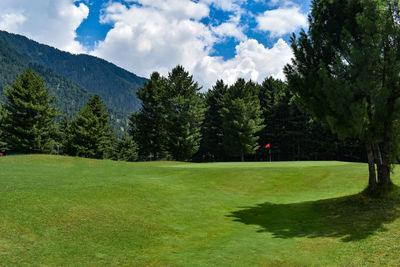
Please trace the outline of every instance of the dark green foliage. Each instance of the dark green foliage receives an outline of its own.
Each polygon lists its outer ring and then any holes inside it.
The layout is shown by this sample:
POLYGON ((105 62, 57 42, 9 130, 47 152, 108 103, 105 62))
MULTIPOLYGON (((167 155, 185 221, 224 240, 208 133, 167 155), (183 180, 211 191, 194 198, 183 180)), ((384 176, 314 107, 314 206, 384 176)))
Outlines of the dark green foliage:
POLYGON ((109 116, 106 112, 105 106, 101 99, 98 95, 94 95, 87 103, 87 104, 84 108, 80 110, 76 117, 72 121, 66 130, 67 140, 65 150, 66 154, 95 158, 113 158, 114 154, 113 138, 114 138, 109 122, 109 116))
POLYGON ((364 148, 362 143, 352 139, 340 140, 328 130, 322 128, 320 124, 311 118, 311 116, 298 109, 293 100, 293 96, 284 82, 270 77, 261 84, 259 97, 263 112, 264 122, 265 128, 261 131, 259 140, 260 148, 257 153, 258 159, 269 160, 269 150, 270 148, 271 152, 272 160, 276 161, 299 160, 332 160, 361 161, 365 160, 362 153, 364 148), (264 148, 267 143, 272 144, 268 150, 264 148))
POLYGON ((180 66, 176 66, 169 74, 168 78, 164 78, 157 73, 153 73, 150 80, 138 91, 138 98, 142 100, 142 107, 140 111, 131 115, 130 120, 131 133, 138 144, 139 148, 139 154, 147 159, 158 159, 171 157, 177 160, 190 160, 194 154, 198 151, 201 138, 201 125, 203 121, 205 108, 203 99, 201 97, 198 84, 193 81, 193 77, 180 66))
POLYGON ((155 72, 151 76, 150 80, 147 81, 142 88, 139 88, 137 95, 142 102, 142 106, 140 112, 136 112, 131 115, 129 119, 129 122, 131 134, 139 145, 139 154, 150 159, 160 159, 165 157, 167 153, 166 148, 167 141, 166 118, 167 84, 166 78, 162 77, 159 73, 155 72))
POLYGON ((51 105, 55 97, 50 97, 49 90, 42 78, 31 69, 28 69, 19 75, 13 83, 11 87, 7 87, 4 93, 7 99, 5 107, 7 112, 4 122, 4 129, 6 137, 6 141, 10 148, 15 151, 27 153, 38 152, 51 152, 53 143, 53 137, 55 133, 55 123, 53 119, 58 116, 57 109, 51 105))
POLYGON ((117 140, 117 145, 116 149, 117 157, 118 160, 127 161, 131 161, 129 162, 136 161, 138 158, 138 152, 137 154, 138 147, 136 143, 130 135, 126 135, 121 139, 117 140))
POLYGON ((242 161, 244 160, 244 155, 250 154, 254 154, 259 147, 257 140, 260 138, 256 134, 265 127, 262 124, 264 118, 261 117, 262 113, 258 96, 258 88, 256 84, 250 81, 246 83, 243 79, 238 79, 238 81, 228 89, 227 93, 224 95, 220 112, 222 118, 223 134, 223 144, 226 154, 237 157, 240 156, 242 161))
POLYGON ((173 158, 177 160, 182 160, 186 161, 191 159, 194 154, 198 151, 201 139, 201 125, 204 119, 205 106, 204 101, 199 93, 200 89, 197 83, 193 81, 193 77, 181 66, 177 66, 169 73, 167 83, 167 92, 168 98, 166 102, 166 112, 167 116, 166 125, 166 129, 168 133, 167 138, 167 144, 168 150, 173 158))
POLYGON ((223 104, 222 100, 228 89, 228 86, 224 84, 223 80, 218 80, 211 90, 206 93, 205 98, 207 109, 205 116, 204 122, 202 128, 202 139, 200 147, 199 156, 201 160, 212 161, 222 161, 226 159, 226 157, 223 145, 223 136, 222 117, 220 113, 223 104))
POLYGON ((5 136, 4 129, 4 124, 6 113, 5 108, 4 110, 3 105, 1 99, 0 100, 0 152, 4 152, 6 150, 7 146, 6 142, 5 141, 5 136))
POLYGON ((292 46, 295 57, 291 65, 284 67, 291 88, 301 104, 321 122, 342 137, 356 137, 365 141, 369 157, 370 175, 370 187, 375 185, 375 171, 374 162, 378 164, 379 183, 390 183, 390 166, 396 153, 398 134, 395 129, 399 116, 400 83, 398 74, 400 70, 400 27, 398 23, 398 3, 391 1, 356 0, 348 1, 322 1, 313 1, 309 32, 301 32, 299 38, 292 37, 292 46))
POLYGON ((58 124, 57 133, 57 137, 56 139, 58 147, 59 145, 59 150, 58 152, 62 154, 67 154, 68 143, 69 141, 68 137, 68 133, 70 125, 70 121, 66 116, 62 116, 62 117, 58 124))

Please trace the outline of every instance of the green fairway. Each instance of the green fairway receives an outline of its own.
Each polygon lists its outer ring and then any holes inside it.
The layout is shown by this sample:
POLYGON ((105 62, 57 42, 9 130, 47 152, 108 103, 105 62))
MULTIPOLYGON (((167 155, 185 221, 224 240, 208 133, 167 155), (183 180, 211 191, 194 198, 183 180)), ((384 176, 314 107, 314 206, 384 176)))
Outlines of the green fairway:
MULTIPOLYGON (((367 186, 368 171, 366 164, 335 162, 294 162, 214 163, 200 164, 176 162, 153 162, 133 163, 93 160, 69 157, 37 155, 0 157, 0 266, 246 266, 398 266, 400 262, 400 196, 398 192, 383 199, 369 199, 357 194, 367 186)), ((400 185, 400 171, 394 171, 393 179, 396 184, 400 185)))

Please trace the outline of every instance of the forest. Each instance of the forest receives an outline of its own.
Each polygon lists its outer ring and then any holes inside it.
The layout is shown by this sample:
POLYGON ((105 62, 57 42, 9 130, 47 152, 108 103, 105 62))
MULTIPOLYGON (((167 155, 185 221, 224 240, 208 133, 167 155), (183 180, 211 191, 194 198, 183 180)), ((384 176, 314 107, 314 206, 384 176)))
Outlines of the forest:
POLYGON ((124 160, 128 161, 171 160, 203 162, 224 161, 258 161, 331 160, 365 161, 363 145, 356 139, 340 140, 328 130, 323 128, 306 113, 299 109, 294 98, 285 82, 269 77, 261 84, 240 79, 230 86, 219 80, 211 89, 204 93, 190 74, 181 66, 176 66, 166 78, 156 72, 152 74, 149 80, 138 90, 137 95, 141 102, 141 108, 129 116, 129 129, 123 136, 118 136, 110 123, 110 116, 102 99, 97 94, 90 97, 74 117, 69 117, 61 114, 56 97, 52 96, 43 78, 36 72, 29 68, 21 73, 5 91, 6 100, 1 105, 0 147, 3 152, 12 153, 52 153, 101 159, 124 160))

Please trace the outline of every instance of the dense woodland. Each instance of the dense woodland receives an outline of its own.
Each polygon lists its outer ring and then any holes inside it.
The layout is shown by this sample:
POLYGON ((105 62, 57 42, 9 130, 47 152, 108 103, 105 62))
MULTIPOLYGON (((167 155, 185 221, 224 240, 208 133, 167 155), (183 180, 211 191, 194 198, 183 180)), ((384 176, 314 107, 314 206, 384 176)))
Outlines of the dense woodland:
POLYGON ((22 72, 12 84, 5 89, 5 100, 1 107, 0 148, 9 153, 52 153, 95 158, 133 161, 142 160, 218 161, 261 160, 338 160, 363 161, 363 146, 358 140, 338 140, 335 135, 324 129, 308 115, 298 109, 286 83, 270 77, 260 84, 240 79, 230 87, 221 80, 216 82, 215 86, 204 94, 199 86, 182 66, 176 66, 166 78, 155 72, 137 93, 137 97, 142 101, 141 109, 129 116, 129 132, 122 136, 117 136, 110 124, 110 117, 100 96, 96 95, 92 96, 74 117, 61 116, 55 100, 41 76, 30 68, 22 72))

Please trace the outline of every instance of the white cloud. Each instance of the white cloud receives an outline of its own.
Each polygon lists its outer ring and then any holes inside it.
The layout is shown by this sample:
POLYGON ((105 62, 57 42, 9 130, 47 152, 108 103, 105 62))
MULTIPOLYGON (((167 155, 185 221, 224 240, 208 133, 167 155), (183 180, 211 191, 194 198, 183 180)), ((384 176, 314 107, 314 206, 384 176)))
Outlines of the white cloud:
POLYGON ((159 71, 164 74, 179 63, 189 68, 195 65, 199 58, 206 56, 216 39, 210 29, 197 20, 208 15, 208 7, 203 4, 197 4, 188 0, 168 0, 164 5, 158 5, 153 1, 142 1, 143 6, 132 5, 129 9, 119 4, 113 4, 106 9, 102 22, 114 22, 114 27, 108 33, 104 41, 99 42, 92 54, 109 60, 140 75, 149 76, 152 71, 159 71))
POLYGON ((247 37, 243 32, 243 28, 236 23, 232 22, 225 22, 215 27, 211 27, 212 31, 219 37, 223 38, 228 37, 233 37, 237 40, 240 41, 244 41, 248 38, 247 37))
POLYGON ((291 7, 289 8, 280 8, 278 9, 265 11, 263 14, 257 17, 258 26, 257 26, 259 30, 266 31, 270 32, 273 37, 283 36, 284 35, 295 31, 302 27, 307 27, 307 15, 302 13, 299 7, 291 7))
MULTIPOLYGON (((100 41, 91 54, 113 62, 139 75, 147 77, 155 70, 166 76, 170 70, 180 63, 193 74, 195 79, 206 89, 210 88, 219 79, 223 79, 230 84, 234 83, 239 77, 260 82, 266 77, 271 75, 278 78, 284 78, 282 71, 283 66, 288 63, 292 55, 289 45, 281 39, 271 48, 266 48, 256 40, 247 38, 239 24, 238 16, 234 14, 229 20, 215 27, 205 25, 199 21, 209 15, 209 7, 202 1, 196 3, 189 0, 142 0, 134 2, 141 4, 128 7, 118 3, 113 3, 104 10, 102 22, 112 24, 113 28, 109 31, 104 41, 100 41), (240 41, 236 48, 235 57, 226 61, 221 57, 210 56, 213 45, 228 37, 233 37, 240 41)), ((225 8, 231 8, 228 2, 219 1, 222 6, 225 2, 225 8)))
POLYGON ((0 29, 15 33, 24 35, 39 42, 54 46, 60 49, 75 53, 80 53, 85 51, 81 44, 75 40, 76 36, 76 30, 84 19, 88 16, 89 10, 87 6, 82 3, 76 6, 74 0, 59 0, 55 1, 49 0, 0 0, 0 29))
POLYGON ((21 14, 15 13, 5 13, 0 16, 0 29, 7 29, 10 31, 17 31, 18 27, 27 20, 26 17, 21 14))
POLYGON ((284 79, 283 68, 290 60, 292 56, 292 52, 290 47, 284 40, 279 39, 275 45, 270 49, 266 48, 256 40, 252 39, 249 39, 236 46, 236 56, 229 60, 225 61, 220 57, 212 57, 208 56, 201 59, 194 69, 194 77, 204 82, 205 88, 211 88, 217 79, 223 79, 227 84, 232 84, 239 78, 261 82, 267 77, 272 76, 276 78, 284 79))

